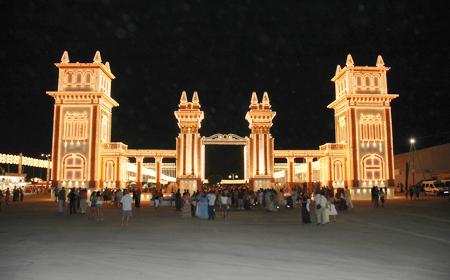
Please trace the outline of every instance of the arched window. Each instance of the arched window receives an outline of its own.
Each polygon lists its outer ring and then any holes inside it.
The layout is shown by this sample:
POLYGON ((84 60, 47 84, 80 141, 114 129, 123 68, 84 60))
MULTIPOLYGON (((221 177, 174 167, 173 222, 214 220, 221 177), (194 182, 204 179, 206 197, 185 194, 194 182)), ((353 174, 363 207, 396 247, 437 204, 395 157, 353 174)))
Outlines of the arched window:
POLYGON ((91 74, 90 73, 86 73, 85 78, 85 83, 90 84, 91 82, 91 74))
POLYGON ((356 79, 357 82, 357 86, 361 86, 361 78, 359 75, 356 79))
POLYGON ((82 78, 81 77, 81 73, 77 73, 76 79, 76 83, 81 83, 82 78))
POLYGON ((365 157, 362 162, 363 168, 363 175, 365 180, 383 180, 383 159, 380 157, 376 155, 372 154, 365 157))
POLYGON ((342 181, 343 176, 342 175, 342 162, 340 161, 335 161, 334 164, 334 180, 337 181, 342 181))
POLYGON ((107 182, 111 182, 115 180, 115 175, 114 177, 115 171, 115 164, 114 162, 110 160, 111 161, 107 161, 105 165, 105 181, 107 182))
POLYGON ((374 77, 374 86, 377 87, 379 86, 379 81, 378 77, 374 77))
POLYGON ((66 156, 63 162, 63 170, 64 180, 75 181, 84 181, 85 179, 85 158, 82 156, 78 154, 68 154, 70 155, 66 156))
POLYGON ((370 85, 370 77, 368 76, 366 76, 365 81, 366 86, 369 87, 370 85))
POLYGON ((72 72, 68 72, 67 75, 67 83, 72 83, 73 77, 71 76, 73 76, 72 72))
POLYGON ((78 141, 86 140, 88 135, 88 120, 87 113, 83 112, 84 113, 72 112, 66 112, 64 117, 64 121, 63 140, 78 141))

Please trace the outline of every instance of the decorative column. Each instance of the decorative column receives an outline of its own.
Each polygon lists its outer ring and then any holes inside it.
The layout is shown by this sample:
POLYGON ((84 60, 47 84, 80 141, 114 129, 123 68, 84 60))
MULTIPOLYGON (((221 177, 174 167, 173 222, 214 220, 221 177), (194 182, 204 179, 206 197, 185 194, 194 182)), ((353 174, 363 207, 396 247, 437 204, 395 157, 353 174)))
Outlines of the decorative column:
POLYGON ((158 192, 161 190, 161 180, 162 168, 161 166, 163 158, 161 157, 155 157, 155 161, 156 179, 156 188, 158 192))
POLYGON ((138 187, 142 187, 143 175, 143 157, 136 157, 137 172, 136 179, 136 184, 138 187))
POLYGON ((274 181, 274 140, 270 133, 270 129, 272 125, 272 121, 276 114, 277 113, 271 110, 270 100, 267 92, 264 92, 261 104, 259 102, 255 91, 252 94, 250 106, 245 118, 249 123, 249 128, 251 129, 251 133, 249 137, 248 153, 249 167, 249 172, 248 174, 250 187, 254 189, 267 188, 272 188, 274 181))
POLYGON ((294 174, 295 176, 294 164, 295 158, 293 157, 288 157, 286 158, 287 162, 287 187, 288 187, 287 191, 291 193, 292 189, 294 182, 294 174))
POLYGON ((199 109, 201 108, 197 92, 194 91, 191 103, 188 101, 185 90, 183 91, 180 99, 179 108, 174 114, 178 121, 178 126, 180 130, 177 140, 177 157, 176 162, 177 168, 177 179, 178 187, 183 190, 188 190, 192 192, 200 189, 202 182, 201 178, 203 173, 201 135, 198 132, 201 126, 201 122, 204 117, 204 113, 199 109))
POLYGON ((306 176, 307 186, 308 192, 312 192, 313 190, 312 173, 312 158, 307 157, 306 159, 307 167, 307 171, 306 176))

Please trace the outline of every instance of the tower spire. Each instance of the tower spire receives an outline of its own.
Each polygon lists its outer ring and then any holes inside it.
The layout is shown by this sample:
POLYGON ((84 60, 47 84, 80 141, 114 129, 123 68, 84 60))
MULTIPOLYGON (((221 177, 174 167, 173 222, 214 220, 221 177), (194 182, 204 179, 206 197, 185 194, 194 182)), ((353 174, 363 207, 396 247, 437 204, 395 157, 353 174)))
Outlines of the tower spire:
POLYGON ((183 90, 180 98, 180 105, 184 105, 187 104, 188 100, 187 98, 186 91, 183 90))
POLYGON ((93 60, 94 63, 101 63, 102 61, 100 51, 97 50, 95 53, 93 60))
POLYGON ((64 51, 62 56, 61 59, 61 63, 68 63, 70 62, 68 52, 66 51, 64 51))
POLYGON ((335 75, 338 75, 341 70, 341 66, 339 65, 337 65, 335 75))
POLYGON ((192 101, 193 104, 198 105, 199 105, 199 99, 197 91, 194 91, 192 101))
POLYGON ((385 65, 383 59, 381 55, 378 55, 376 65, 377 67, 381 67, 385 65))
POLYGON ((106 66, 107 70, 111 71, 110 67, 110 63, 108 61, 105 63, 105 68, 106 66))
POLYGON ((255 91, 253 91, 252 94, 251 98, 251 102, 250 106, 257 106, 258 104, 258 100, 257 95, 255 91))
POLYGON ((346 61, 346 65, 347 67, 351 67, 354 66, 354 62, 352 57, 350 53, 349 55, 348 53, 346 61))
POLYGON ((263 95, 262 101, 262 105, 265 107, 270 107, 270 101, 267 91, 265 91, 263 95))

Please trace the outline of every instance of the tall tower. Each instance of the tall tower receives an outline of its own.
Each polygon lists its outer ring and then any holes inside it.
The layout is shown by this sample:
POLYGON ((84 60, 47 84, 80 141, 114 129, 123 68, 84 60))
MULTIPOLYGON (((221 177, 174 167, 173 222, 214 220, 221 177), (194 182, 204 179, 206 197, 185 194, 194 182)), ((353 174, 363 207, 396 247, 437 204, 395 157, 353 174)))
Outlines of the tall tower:
POLYGON ((249 127, 251 131, 249 138, 249 144, 247 157, 249 160, 249 185, 255 189, 264 188, 271 188, 274 180, 274 139, 270 133, 270 129, 273 125, 272 121, 276 114, 276 112, 272 111, 268 93, 264 92, 261 104, 259 102, 255 91, 252 94, 250 106, 245 118, 249 123, 249 127))
POLYGON ((335 125, 336 143, 345 144, 348 151, 348 160, 345 167, 348 180, 346 184, 353 187, 369 187, 376 185, 381 187, 394 185, 394 176, 391 109, 390 102, 399 95, 388 93, 386 73, 390 69, 385 66, 382 57, 378 56, 375 66, 355 66, 351 55, 348 54, 345 67, 337 66, 335 76, 331 79, 335 84, 336 99, 327 107, 335 110, 335 125))
POLYGON ((102 63, 100 52, 96 51, 92 63, 70 63, 68 52, 64 51, 60 63, 54 64, 59 68, 58 90, 46 92, 55 99, 54 110, 52 154, 52 179, 54 187, 78 187, 76 186, 95 188, 100 186, 100 146, 102 142, 110 142, 111 134, 111 120, 112 108, 119 105, 110 95, 111 80, 115 78, 110 69, 109 62, 102 63))
POLYGON ((198 130, 201 128, 201 122, 204 117, 204 112, 200 110, 201 106, 199 100, 197 92, 194 90, 192 101, 189 102, 185 91, 183 91, 181 96, 178 110, 174 112, 175 116, 178 121, 178 126, 180 130, 179 134, 176 140, 176 149, 177 153, 176 164, 177 183, 181 189, 187 189, 191 191, 197 191, 201 185, 202 163, 202 150, 201 137, 198 130))

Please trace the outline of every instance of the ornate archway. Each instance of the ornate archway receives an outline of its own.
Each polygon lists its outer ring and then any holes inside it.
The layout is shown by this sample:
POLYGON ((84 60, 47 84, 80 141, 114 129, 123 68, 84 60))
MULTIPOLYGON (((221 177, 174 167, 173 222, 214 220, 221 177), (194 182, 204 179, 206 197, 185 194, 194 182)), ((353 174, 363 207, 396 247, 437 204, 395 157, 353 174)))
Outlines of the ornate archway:
POLYGON ((205 145, 233 145, 244 146, 243 152, 244 164, 243 163, 244 169, 244 180, 248 181, 248 164, 247 155, 249 139, 248 137, 242 137, 235 134, 222 134, 218 133, 220 134, 215 134, 208 137, 202 137, 201 142, 202 146, 201 147, 202 169, 201 178, 203 182, 205 179, 205 145))

